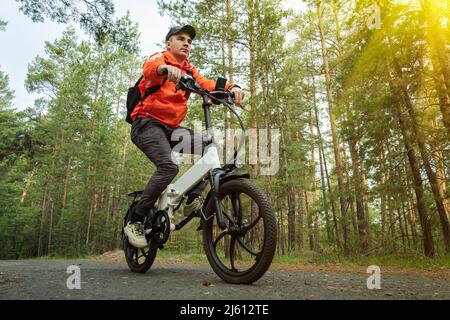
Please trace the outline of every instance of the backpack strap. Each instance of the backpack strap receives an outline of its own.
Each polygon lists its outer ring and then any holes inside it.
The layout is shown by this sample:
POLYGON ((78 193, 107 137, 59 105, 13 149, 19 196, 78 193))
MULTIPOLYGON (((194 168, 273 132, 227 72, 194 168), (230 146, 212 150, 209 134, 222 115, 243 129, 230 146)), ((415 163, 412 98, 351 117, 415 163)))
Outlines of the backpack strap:
POLYGON ((138 80, 134 86, 134 87, 138 87, 143 78, 143 75, 141 75, 141 76, 138 80))
MULTIPOLYGON (((167 81, 167 77, 166 75, 162 83, 163 84, 152 86, 154 87, 147 88, 147 89, 144 94, 144 95, 141 99, 141 104, 149 95, 154 93, 160 89, 166 82, 167 81)), ((166 60, 168 59, 164 58, 165 64, 171 64, 166 60)), ((138 82, 142 81, 143 76, 142 75, 140 79, 138 82)))
MULTIPOLYGON (((143 101, 150 95, 154 93, 160 89, 165 83, 167 80, 167 76, 166 76, 163 81, 162 84, 153 86, 154 87, 147 88, 147 89, 144 94, 144 95, 140 100, 140 106, 137 117, 138 118, 143 105, 143 101)), ((137 87, 139 85, 143 78, 143 76, 142 75, 136 84, 137 87)))
POLYGON ((154 93, 160 89, 165 83, 167 81, 167 77, 165 77, 162 83, 163 84, 153 86, 153 87, 148 88, 145 92, 144 96, 142 97, 141 102, 146 99, 149 95, 154 93))

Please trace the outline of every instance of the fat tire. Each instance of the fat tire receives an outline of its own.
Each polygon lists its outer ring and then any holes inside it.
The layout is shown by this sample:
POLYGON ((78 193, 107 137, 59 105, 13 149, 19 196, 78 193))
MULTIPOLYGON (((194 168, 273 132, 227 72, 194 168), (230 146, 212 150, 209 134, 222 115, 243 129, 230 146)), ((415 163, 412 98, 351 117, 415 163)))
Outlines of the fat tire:
MULTIPOLYGON (((154 262, 158 251, 158 246, 152 243, 150 245, 152 249, 145 248, 145 250, 149 250, 146 257, 144 262, 142 264, 138 265, 134 263, 133 258, 128 255, 128 248, 132 247, 124 233, 123 233, 122 237, 122 241, 125 258, 127 264, 132 272, 139 273, 146 273, 150 269, 154 262)), ((131 217, 131 213, 133 208, 138 202, 134 202, 130 207, 127 212, 127 214, 125 218, 123 227, 128 223, 131 217)))
MULTIPOLYGON (((227 195, 238 190, 242 191, 253 199, 257 204, 264 223, 264 239, 263 250, 259 259, 255 265, 242 275, 234 275, 221 266, 216 259, 213 247, 213 240, 212 235, 215 218, 203 221, 203 243, 206 256, 213 270, 220 278, 229 283, 236 284, 250 284, 256 281, 262 277, 271 265, 275 253, 277 236, 276 221, 272 207, 265 193, 259 187, 245 179, 236 179, 225 182, 220 186, 219 197, 221 199, 227 195)), ((206 207, 205 215, 207 219, 214 214, 213 210, 213 199, 211 197, 206 207)))

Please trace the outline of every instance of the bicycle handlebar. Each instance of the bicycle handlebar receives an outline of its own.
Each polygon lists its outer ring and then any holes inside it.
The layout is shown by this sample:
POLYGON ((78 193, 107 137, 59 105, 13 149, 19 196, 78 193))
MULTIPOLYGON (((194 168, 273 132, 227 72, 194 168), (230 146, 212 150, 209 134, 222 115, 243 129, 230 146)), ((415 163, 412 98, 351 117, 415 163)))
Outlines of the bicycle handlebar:
MULTIPOLYGON (((234 104, 235 94, 229 90, 221 91, 210 91, 201 88, 199 84, 196 82, 195 78, 188 74, 183 74, 179 82, 176 86, 176 90, 190 91, 200 95, 205 95, 212 99, 214 104, 234 104)), ((168 73, 168 69, 163 69, 161 74, 167 77, 168 73)), ((245 108, 239 106, 243 109, 245 108)))
MULTIPOLYGON (((220 105, 221 104, 227 107, 236 117, 242 130, 241 138, 238 148, 235 152, 232 159, 228 163, 231 161, 237 161, 237 156, 239 152, 243 146, 245 139, 245 128, 243 124, 242 120, 239 115, 232 107, 234 101, 235 95, 228 90, 222 91, 209 91, 206 89, 202 89, 200 86, 192 76, 187 74, 183 74, 175 90, 180 90, 189 91, 210 98, 214 104, 220 105)), ((241 105, 240 107, 245 110, 241 105)))
POLYGON ((208 97, 216 104, 223 104, 227 106, 231 104, 234 104, 235 94, 229 91, 230 90, 209 91, 206 89, 202 89, 193 77, 187 74, 183 74, 179 82, 176 87, 176 90, 180 90, 189 91, 200 95, 204 95, 208 97))
MULTIPOLYGON (((242 120, 239 115, 232 107, 236 95, 228 90, 209 91, 206 89, 202 89, 198 83, 196 82, 195 78, 188 74, 183 74, 179 82, 176 86, 176 91, 181 90, 188 91, 210 98, 214 104, 220 105, 221 104, 227 107, 236 117, 242 130, 241 139, 238 148, 234 153, 233 158, 227 162, 227 166, 233 160, 236 164, 238 160, 237 156, 239 152, 243 146, 245 139, 245 128, 243 124, 242 120)), ((168 69, 163 69, 161 75, 165 75, 166 79, 168 75, 168 69)), ((240 107, 245 110, 241 105, 240 107)))

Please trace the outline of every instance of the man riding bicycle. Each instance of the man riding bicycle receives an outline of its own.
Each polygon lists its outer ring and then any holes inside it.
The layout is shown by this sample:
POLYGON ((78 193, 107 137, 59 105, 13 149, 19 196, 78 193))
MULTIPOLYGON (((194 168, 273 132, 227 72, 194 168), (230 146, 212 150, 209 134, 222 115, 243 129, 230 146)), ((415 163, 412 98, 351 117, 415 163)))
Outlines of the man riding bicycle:
MULTIPOLYGON (((148 96, 145 100, 138 104, 131 115, 132 122, 131 140, 147 157, 156 167, 156 171, 150 179, 136 208, 129 223, 125 226, 124 231, 129 240, 130 244, 137 248, 143 248, 148 245, 145 237, 143 224, 145 217, 152 219, 156 212, 154 205, 160 195, 178 174, 179 168, 172 156, 172 149, 181 141, 189 140, 190 151, 183 148, 181 152, 202 155, 205 146, 201 135, 194 134, 193 130, 179 126, 187 112, 188 93, 175 89, 183 74, 189 74, 193 76, 201 87, 210 90, 215 88, 217 82, 202 77, 198 72, 189 62, 188 58, 196 31, 191 25, 172 27, 166 37, 166 50, 162 52, 151 55, 143 65, 143 78, 139 85, 142 97, 148 88, 161 84, 160 89, 148 96)), ((208 182, 204 182, 189 194, 183 210, 185 217, 201 209, 203 203, 201 194, 208 182)), ((240 105, 244 94, 239 86, 227 83, 225 89, 234 93, 236 105, 240 105)))

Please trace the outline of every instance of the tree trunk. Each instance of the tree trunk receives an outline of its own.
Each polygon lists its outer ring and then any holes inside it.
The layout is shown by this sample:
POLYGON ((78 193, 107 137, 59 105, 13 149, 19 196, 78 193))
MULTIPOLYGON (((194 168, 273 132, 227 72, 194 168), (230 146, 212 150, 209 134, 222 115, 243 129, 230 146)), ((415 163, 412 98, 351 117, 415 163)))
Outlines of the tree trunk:
POLYGON ((296 229, 295 212, 295 195, 292 187, 290 186, 289 186, 287 191, 288 209, 288 249, 289 253, 293 252, 296 248, 295 247, 296 241, 296 237, 295 233, 296 229))
POLYGON ((422 230, 423 236, 424 254, 429 257, 433 257, 435 254, 434 243, 432 235, 431 227, 429 223, 429 216, 427 207, 425 201, 422 178, 421 178, 419 166, 417 158, 411 142, 411 136, 408 130, 402 115, 402 111, 399 103, 395 103, 394 106, 402 134, 412 174, 417 204, 422 230))
POLYGON ((33 178, 34 178, 35 174, 36 174, 37 166, 38 166, 40 162, 38 161, 36 161, 34 165, 31 173, 27 180, 24 190, 23 190, 20 202, 21 205, 23 205, 33 178))
POLYGON ((349 162, 347 158, 347 154, 345 144, 342 147, 343 152, 342 153, 343 157, 342 158, 343 165, 345 176, 346 190, 347 208, 351 210, 349 212, 350 214, 349 221, 350 219, 353 227, 353 237, 355 240, 355 244, 358 238, 358 225, 356 215, 356 210, 354 205, 354 201, 352 191, 350 179, 350 175, 349 162))
POLYGON ((42 247, 43 233, 45 218, 47 207, 47 201, 49 184, 48 179, 47 177, 46 181, 46 185, 44 193, 43 201, 41 211, 40 223, 38 241, 38 251, 37 255, 40 256, 42 255, 42 247))
MULTIPOLYGON (((292 187, 289 183, 290 183, 288 169, 288 162, 286 152, 285 150, 282 150, 283 163, 284 171, 284 176, 285 180, 288 184, 287 190, 288 212, 288 251, 290 252, 295 249, 295 238, 296 240, 295 231, 296 227, 295 226, 295 202, 294 191, 292 187)), ((284 132, 280 131, 281 137, 282 145, 285 146, 284 132)))
POLYGON ((328 105, 334 151, 336 166, 336 170, 338 181, 338 186, 342 221, 343 229, 344 251, 345 255, 349 253, 349 231, 347 217, 347 212, 345 194, 345 190, 342 171, 342 166, 340 154, 339 138, 338 137, 336 123, 334 117, 333 110, 334 100, 332 90, 331 79, 329 69, 328 57, 326 45, 326 41, 324 31, 321 4, 322 0, 317 0, 316 3, 318 20, 321 42, 323 63, 326 86, 328 105))
MULTIPOLYGON (((227 0, 227 10, 226 14, 227 14, 225 21, 226 21, 226 25, 221 26, 221 28, 226 28, 226 30, 221 30, 220 39, 221 37, 221 49, 222 69, 222 73, 224 77, 226 73, 226 60, 225 49, 226 43, 230 39, 228 38, 229 30, 229 17, 230 11, 229 13, 228 2, 231 0, 227 0)), ((232 146, 234 147, 234 139, 230 146, 228 146, 228 139, 227 141, 228 133, 228 109, 224 107, 223 111, 224 127, 223 125, 224 140, 222 150, 224 164, 229 160, 227 157, 227 149, 232 146)), ((226 258, 228 258, 227 254, 226 258)))
POLYGON ((411 248, 411 242, 408 227, 408 222, 406 214, 406 209, 404 203, 402 203, 401 214, 403 220, 405 232, 405 236, 407 241, 408 248, 411 248))
POLYGON ((97 203, 97 195, 94 189, 94 192, 91 202, 89 213, 88 224, 87 228, 86 239, 85 244, 88 245, 90 240, 90 233, 92 222, 93 215, 96 209, 97 203))
POLYGON ((279 203, 278 197, 277 196, 275 203, 274 202, 275 208, 276 219, 277 225, 277 254, 280 255, 281 255, 281 222, 280 224, 281 216, 281 209, 279 203))
MULTIPOLYGON (((249 45, 250 83, 250 100, 252 120, 252 129, 250 138, 250 142, 256 152, 258 149, 258 145, 257 132, 258 128, 257 123, 257 108, 256 99, 257 95, 256 80, 257 75, 256 72, 256 60, 255 37, 255 6, 253 0, 247 0, 248 7, 249 25, 248 24, 249 32, 249 45)), ((252 166, 252 174, 255 179, 258 175, 258 166, 255 162, 252 166)), ((250 158, 252 156, 250 153, 250 158)))
POLYGON ((407 84, 397 60, 394 56, 394 59, 395 70, 398 78, 398 86, 401 91, 403 100, 411 120, 412 127, 415 138, 416 138, 423 163, 433 194, 439 216, 444 237, 444 242, 446 253, 450 253, 450 226, 446 211, 442 200, 436 175, 431 166, 430 158, 424 139, 423 134, 417 123, 417 117, 411 99, 407 90, 407 84))
POLYGON ((309 215, 309 199, 307 190, 306 186, 306 182, 305 184, 304 197, 305 208, 305 212, 307 215, 308 234, 309 238, 309 244, 310 250, 313 250, 313 245, 311 241, 312 232, 311 231, 311 225, 309 215))
MULTIPOLYGON (((251 120, 252 124, 249 139, 249 160, 252 170, 252 178, 257 179, 259 174, 258 161, 257 163, 258 140, 257 131, 258 133, 257 115, 258 114, 256 100, 257 95, 256 80, 257 75, 256 72, 256 60, 255 37, 255 6, 253 0, 248 0, 247 3, 248 16, 249 20, 248 26, 249 44, 250 84, 250 92, 251 120)), ((251 207, 251 213, 253 217, 256 213, 257 207, 252 204, 251 207)))
POLYGON ((359 157, 357 154, 356 143, 355 139, 350 142, 350 152, 352 160, 353 174, 353 179, 355 191, 356 205, 356 211, 358 222, 358 232, 360 247, 361 252, 365 252, 369 249, 368 236, 366 228, 366 222, 364 205, 363 196, 363 191, 362 180, 359 161, 359 157))
POLYGON ((51 203, 50 216, 48 240, 47 254, 50 255, 51 253, 52 234, 53 230, 54 211, 54 202, 52 198, 48 199, 51 203))
MULTIPOLYGON (((71 169, 71 161, 72 157, 70 155, 67 164, 66 174, 64 184, 63 198, 62 207, 62 212, 63 214, 65 207, 66 209, 67 201, 68 189, 70 177, 71 169)), ((61 216, 61 221, 63 218, 63 216, 61 216)))
POLYGON ((381 226, 381 241, 384 252, 387 250, 386 235, 387 227, 386 204, 386 193, 384 189, 385 187, 386 179, 385 156, 384 146, 384 142, 381 143, 380 156, 380 166, 381 172, 380 185, 382 188, 380 195, 381 198, 380 203, 381 226))
POLYGON ((232 9, 231 0, 227 0, 227 39, 228 59, 228 63, 229 79, 228 79, 230 83, 234 83, 233 74, 233 52, 232 23, 232 9))
POLYGON ((98 154, 96 154, 96 156, 94 168, 92 172, 93 176, 92 189, 91 201, 90 206, 88 220, 88 224, 87 228, 85 244, 87 245, 89 244, 90 236, 90 230, 92 225, 92 221, 93 215, 96 209, 97 203, 97 180, 96 178, 97 174, 98 158, 98 154))
POLYGON ((302 193, 304 192, 298 191, 297 190, 296 194, 298 206, 298 218, 297 227, 298 229, 296 233, 296 240, 298 249, 301 251, 304 249, 304 218, 305 214, 304 203, 302 193))
POLYGON ((413 239, 414 248, 417 249, 418 245, 418 239, 416 221, 416 216, 415 209, 413 203, 412 195, 409 191, 408 194, 408 220, 411 226, 412 237, 413 239))
POLYGON ((408 165, 408 160, 406 156, 405 156, 402 162, 402 171, 405 178, 407 197, 407 216, 409 223, 411 226, 411 230, 414 247, 416 250, 418 246, 418 237, 417 232, 416 215, 414 206, 414 202, 413 195, 411 189, 412 184, 410 181, 410 177, 407 169, 408 165))
POLYGON ((393 201, 393 199, 389 196, 387 197, 388 201, 388 215, 389 227, 388 232, 390 232, 391 246, 391 253, 393 254, 397 253, 397 244, 396 227, 396 223, 397 219, 395 217, 395 212, 394 214, 395 209, 390 205, 393 201))
POLYGON ((386 252, 387 248, 387 244, 386 233, 388 229, 387 228, 388 223, 387 222, 386 203, 386 196, 383 191, 383 193, 379 196, 381 196, 380 208, 381 222, 381 244, 384 252, 386 252))
POLYGON ((316 179, 316 175, 315 148, 315 143, 313 125, 312 113, 310 110, 309 115, 310 142, 311 161, 310 161, 312 181, 312 192, 313 196, 312 213, 312 227, 313 229, 311 233, 313 237, 312 245, 312 249, 317 252, 319 251, 319 241, 320 237, 319 224, 319 218, 318 199, 316 179))
MULTIPOLYGON (((73 186, 73 191, 74 189, 72 200, 72 206, 75 207, 76 207, 77 200, 78 194, 78 179, 79 175, 80 159, 80 153, 78 152, 76 157, 75 164, 75 172, 73 186)), ((81 138, 80 144, 82 143, 82 139, 81 138)))
POLYGON ((438 95, 439 99, 439 105, 443 120, 444 125, 447 130, 448 137, 450 137, 450 65, 448 57, 448 51, 441 24, 435 0, 423 0, 422 4, 422 8, 425 19, 428 32, 428 40, 431 51, 431 61, 435 74, 433 77, 438 95))
POLYGON ((338 248, 341 248, 340 236, 339 229, 339 225, 337 217, 337 212, 332 192, 332 190, 329 176, 327 163, 324 151, 323 141, 320 129, 318 113, 317 106, 318 105, 314 104, 316 122, 316 126, 318 135, 319 153, 323 162, 323 163, 328 190, 329 195, 330 195, 329 199, 331 204, 332 210, 332 215, 334 227, 335 237, 336 244, 338 248))
POLYGON ((43 243, 42 245, 43 236, 43 232, 45 217, 47 209, 48 202, 47 200, 49 191, 50 179, 50 175, 53 171, 55 164, 55 160, 59 153, 60 147, 60 146, 56 144, 53 148, 52 155, 52 159, 50 168, 50 172, 45 173, 47 174, 45 181, 45 188, 42 207, 41 210, 41 214, 39 231, 38 242, 38 256, 42 256, 43 243))
POLYGON ((442 199, 443 199, 444 207, 448 218, 450 215, 450 198, 447 194, 446 176, 445 172, 444 153, 441 147, 434 146, 433 158, 436 164, 436 176, 438 184, 439 191, 442 199))
POLYGON ((327 236, 327 240, 328 242, 332 242, 334 240, 333 237, 331 230, 330 220, 328 208, 328 200, 325 182, 323 160, 322 154, 319 149, 320 174, 321 180, 321 186, 323 201, 323 206, 325 215, 325 219, 327 236))
POLYGON ((401 235, 402 244, 403 252, 406 253, 406 240, 405 233, 402 216, 401 213, 401 209, 399 208, 397 208, 397 217, 399 222, 399 226, 401 235))
POLYGON ((280 216, 280 236, 281 252, 283 256, 284 256, 286 252, 285 247, 285 232, 283 214, 282 197, 279 197, 278 202, 279 200, 280 206, 280 212, 279 210, 280 216))
POLYGON ((361 166, 361 176, 362 190, 364 206, 364 213, 365 217, 364 222, 364 227, 366 231, 366 232, 368 247, 369 248, 371 247, 372 239, 371 225, 369 207, 368 202, 369 204, 368 193, 369 195, 368 187, 368 183, 366 179, 366 175, 364 170, 364 166, 361 166))

